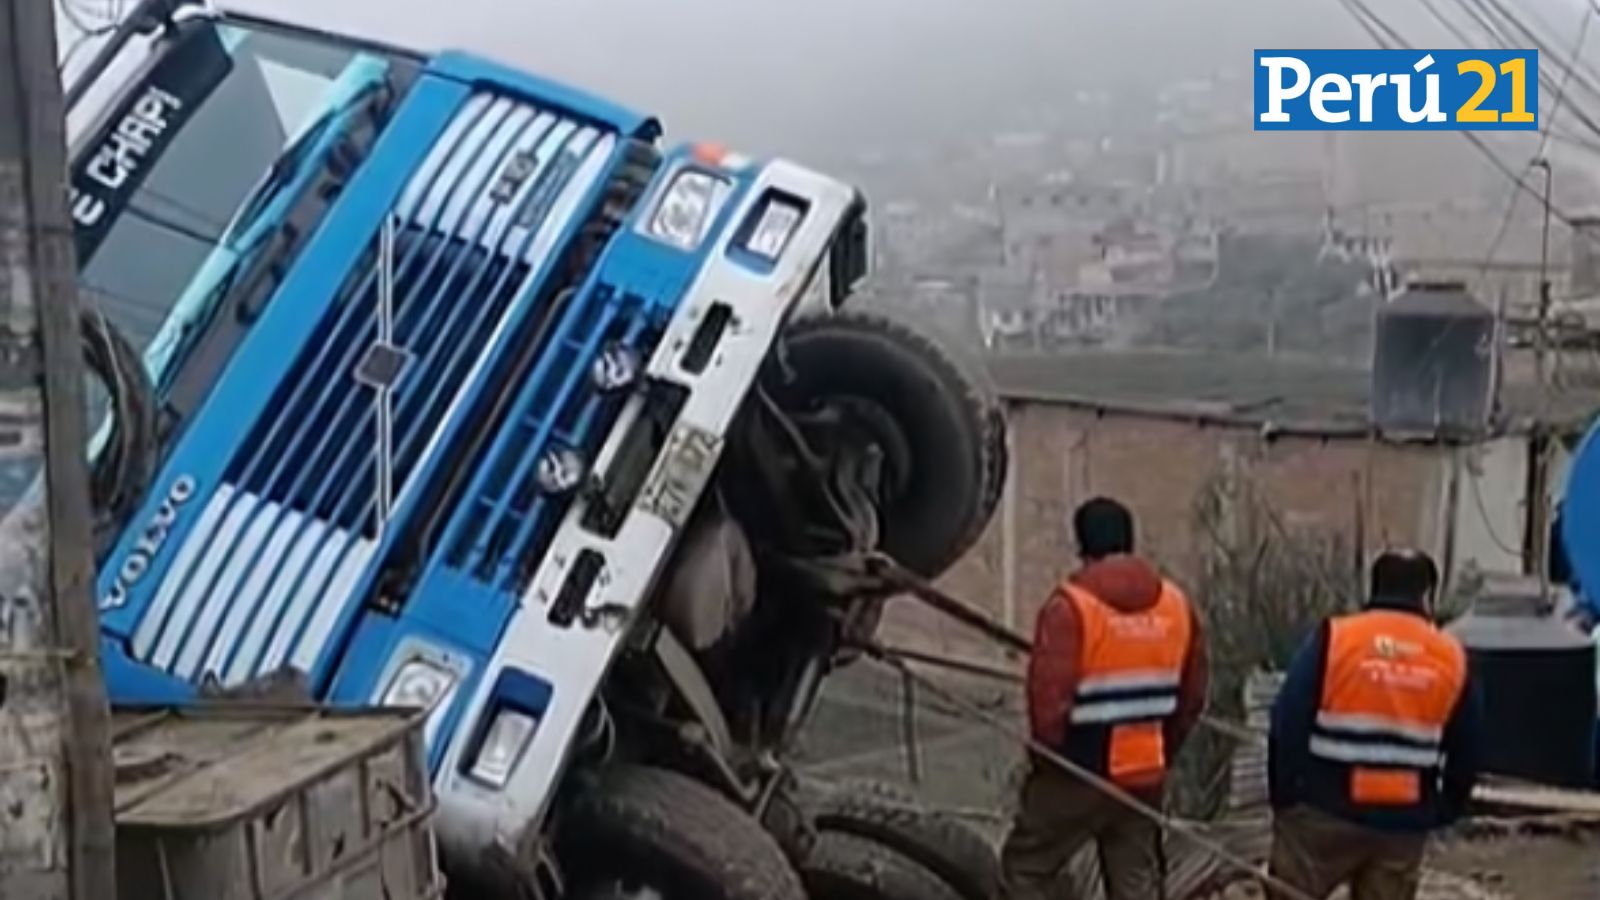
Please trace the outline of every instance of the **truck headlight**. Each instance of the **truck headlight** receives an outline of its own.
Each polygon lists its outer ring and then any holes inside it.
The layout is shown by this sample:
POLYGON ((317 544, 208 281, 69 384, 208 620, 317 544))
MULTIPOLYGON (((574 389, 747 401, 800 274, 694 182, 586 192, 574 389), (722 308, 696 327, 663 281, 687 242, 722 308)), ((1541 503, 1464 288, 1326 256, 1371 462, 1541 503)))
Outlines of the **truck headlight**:
POLYGON ((531 714, 511 709, 501 709, 489 727, 470 771, 471 777, 497 788, 503 788, 529 744, 539 722, 531 714))
POLYGON ((380 706, 419 708, 427 713, 426 739, 430 746, 440 721, 440 714, 449 706, 445 701, 454 690, 459 679, 459 673, 451 668, 421 657, 415 657, 402 664, 396 669, 382 695, 380 706))
POLYGON ((620 343, 614 343, 605 347, 595 359, 591 369, 591 378, 597 388, 604 392, 611 392, 623 389, 633 384, 642 368, 642 361, 639 353, 631 347, 620 343))
POLYGON ((686 168, 677 173, 658 203, 648 227, 648 233, 657 239, 687 251, 695 249, 705 237, 732 188, 731 181, 700 169, 686 168))
POLYGON ((806 212, 802 206, 774 197, 766 202, 745 243, 745 249, 770 262, 776 262, 782 254, 806 212))

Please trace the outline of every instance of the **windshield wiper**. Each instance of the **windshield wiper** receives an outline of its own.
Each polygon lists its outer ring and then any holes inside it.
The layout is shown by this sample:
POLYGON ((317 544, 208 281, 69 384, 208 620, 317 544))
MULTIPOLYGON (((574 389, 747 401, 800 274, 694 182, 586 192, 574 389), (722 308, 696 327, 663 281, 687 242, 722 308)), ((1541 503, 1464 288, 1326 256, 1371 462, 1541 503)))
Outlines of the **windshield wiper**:
MULTIPOLYGON (((364 87, 342 104, 325 110, 312 125, 304 130, 274 161, 243 204, 235 222, 235 228, 248 228, 282 189, 296 178, 313 148, 324 143, 325 136, 336 123, 342 125, 361 109, 370 103, 376 95, 387 92, 387 82, 379 81, 364 87)), ((325 166, 333 162, 340 148, 337 141, 328 148, 323 160, 325 166)))
POLYGON ((376 137, 378 120, 363 128, 359 118, 377 99, 393 95, 387 79, 372 83, 329 110, 285 149, 252 193, 221 243, 234 254, 196 301, 193 314, 181 322, 161 373, 159 391, 169 425, 182 422, 203 401, 235 346, 271 298, 289 260, 326 212, 326 208, 376 137), (320 147, 316 167, 308 168, 306 160, 320 147), (271 211, 280 198, 287 205, 276 213, 271 211))
MULTIPOLYGON (((341 128, 377 95, 386 89, 386 83, 381 81, 363 88, 344 103, 326 110, 277 157, 243 204, 221 243, 236 252, 233 262, 206 294, 200 305, 202 312, 197 321, 183 324, 184 333, 201 331, 213 316, 222 298, 232 292, 241 269, 253 268, 251 281, 277 264, 293 240, 283 241, 288 224, 282 215, 265 230, 257 230, 258 221, 273 202, 291 185, 305 177, 309 181, 316 176, 302 171, 314 148, 327 144, 321 158, 321 173, 345 164, 342 140, 326 141, 328 134, 337 125, 341 128), (264 245, 275 245, 262 265, 255 265, 264 245), (234 248, 235 241, 243 242, 234 248)), ((252 321, 260 309, 241 306, 237 311, 241 321, 252 321)), ((184 340, 177 346, 180 354, 186 349, 184 340)))

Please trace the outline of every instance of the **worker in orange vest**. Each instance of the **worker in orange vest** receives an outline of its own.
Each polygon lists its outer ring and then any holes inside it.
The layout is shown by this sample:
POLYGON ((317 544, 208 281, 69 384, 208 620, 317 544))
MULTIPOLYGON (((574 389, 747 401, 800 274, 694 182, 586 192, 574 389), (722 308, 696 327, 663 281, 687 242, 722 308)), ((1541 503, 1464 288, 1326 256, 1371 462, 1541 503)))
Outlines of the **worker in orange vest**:
POLYGON ((1478 704, 1462 645, 1434 625, 1434 597, 1439 579, 1433 560, 1417 552, 1385 552, 1371 566, 1371 596, 1363 612, 1331 619, 1306 643, 1292 665, 1273 712, 1269 758, 1269 782, 1275 821, 1270 871, 1278 879, 1319 900, 1348 883, 1354 900, 1412 900, 1417 894, 1428 832, 1454 822, 1465 810, 1477 776, 1478 704))
MULTIPOLYGON (((1032 737, 1084 768, 1158 807, 1172 759, 1203 713, 1209 672, 1202 626, 1182 591, 1134 553, 1134 524, 1130 511, 1113 500, 1098 498, 1083 504, 1073 516, 1081 567, 1055 589, 1040 612, 1026 681, 1032 737)), ((1069 895, 1062 879, 1074 855, 1089 842, 1096 842, 1108 900, 1156 900, 1164 894, 1160 828, 1134 810, 1053 762, 1036 756, 1023 786, 1020 807, 1001 854, 1006 893, 1011 900, 1063 900, 1069 895)))

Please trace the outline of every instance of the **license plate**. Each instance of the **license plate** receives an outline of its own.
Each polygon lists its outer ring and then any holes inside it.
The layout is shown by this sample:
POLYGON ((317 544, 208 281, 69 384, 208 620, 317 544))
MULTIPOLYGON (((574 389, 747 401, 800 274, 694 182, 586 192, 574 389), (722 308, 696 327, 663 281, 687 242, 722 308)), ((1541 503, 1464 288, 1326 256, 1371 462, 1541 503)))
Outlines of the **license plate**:
POLYGON ((720 436, 691 425, 684 424, 676 428, 650 480, 641 496, 639 507, 663 519, 675 528, 681 528, 693 511, 709 479, 719 457, 722 441, 720 436))

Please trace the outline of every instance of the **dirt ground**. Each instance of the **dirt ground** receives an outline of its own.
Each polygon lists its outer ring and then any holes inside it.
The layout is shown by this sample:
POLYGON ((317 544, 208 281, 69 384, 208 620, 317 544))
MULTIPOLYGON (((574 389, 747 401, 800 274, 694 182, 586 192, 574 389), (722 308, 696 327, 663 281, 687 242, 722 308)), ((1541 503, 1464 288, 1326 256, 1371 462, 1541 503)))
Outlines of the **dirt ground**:
POLYGON ((1439 871, 1459 876, 1483 887, 1496 900, 1593 900, 1600 897, 1600 838, 1592 832, 1586 835, 1520 835, 1468 841, 1441 841, 1430 855, 1429 865, 1439 871))
MULTIPOLYGON (((1443 840, 1432 849, 1417 900, 1594 900, 1600 896, 1600 839, 1549 834, 1499 837, 1469 841, 1443 840)), ((1238 882, 1204 896, 1201 900, 1262 900, 1265 892, 1255 883, 1238 882)), ((1332 900, 1348 900, 1348 893, 1341 890, 1332 900)))
MULTIPOLYGON (((906 727, 900 681, 871 665, 857 665, 832 678, 803 740, 801 769, 811 776, 828 779, 868 778, 906 784, 934 806, 961 815, 998 839, 1004 830, 1022 756, 1015 744, 923 695, 913 696, 919 782, 911 785, 903 739, 906 727)), ((1570 827, 1523 828, 1506 833, 1476 828, 1472 836, 1439 839, 1431 851, 1421 900, 1600 900, 1600 831, 1570 827)), ((993 712, 1014 714, 1020 711, 1010 688, 978 681, 966 683, 972 701, 993 712)), ((1260 890, 1242 884, 1215 895, 1212 900, 1260 898, 1260 890)))

